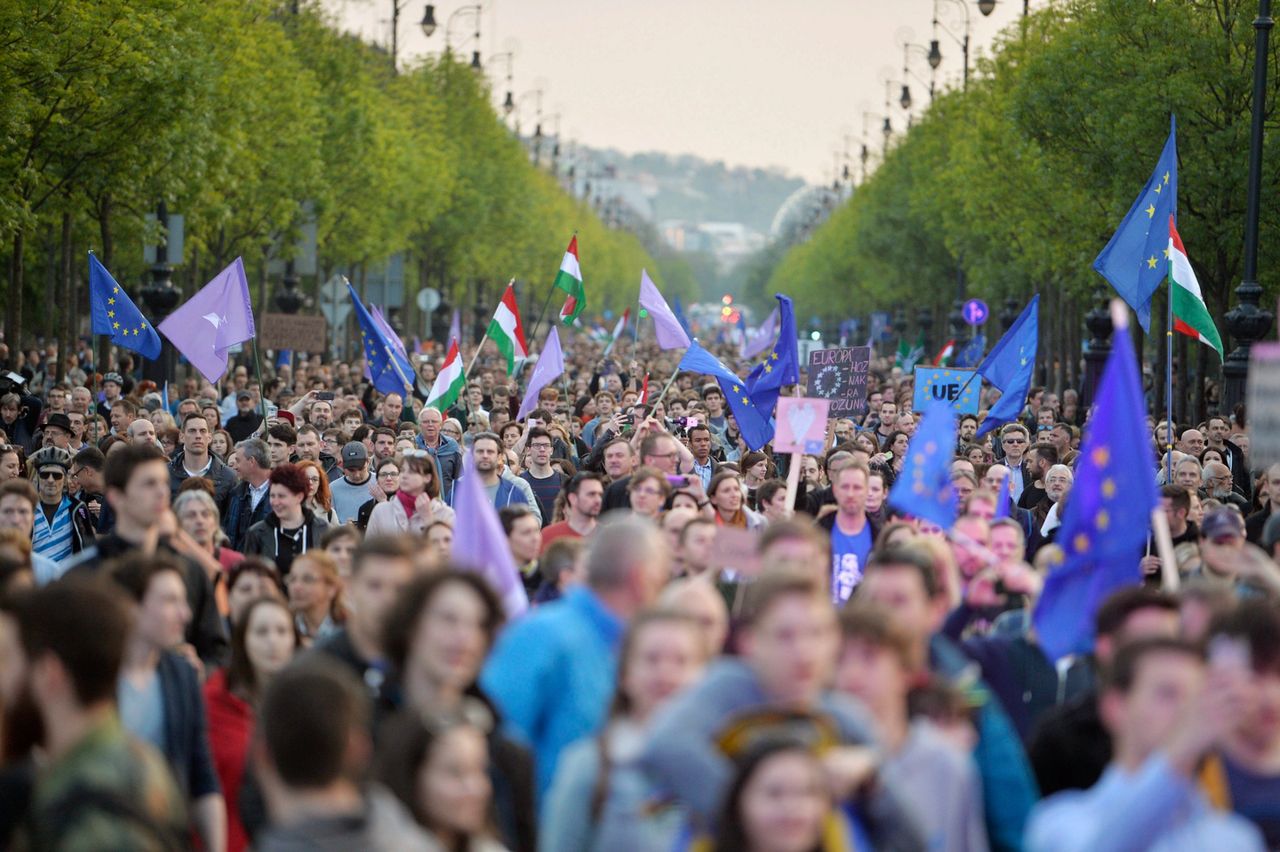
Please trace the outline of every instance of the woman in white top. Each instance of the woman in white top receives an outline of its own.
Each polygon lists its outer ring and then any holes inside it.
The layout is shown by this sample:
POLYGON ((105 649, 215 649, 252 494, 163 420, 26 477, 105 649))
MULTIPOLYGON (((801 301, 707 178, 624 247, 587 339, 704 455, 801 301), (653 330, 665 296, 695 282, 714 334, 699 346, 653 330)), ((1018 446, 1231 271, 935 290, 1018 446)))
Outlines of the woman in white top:
POLYGON ((425 450, 416 449, 405 452, 399 460, 400 472, 400 488, 394 495, 374 508, 369 520, 366 536, 409 533, 419 535, 434 521, 443 521, 452 525, 455 513, 440 497, 440 478, 434 458, 425 450))

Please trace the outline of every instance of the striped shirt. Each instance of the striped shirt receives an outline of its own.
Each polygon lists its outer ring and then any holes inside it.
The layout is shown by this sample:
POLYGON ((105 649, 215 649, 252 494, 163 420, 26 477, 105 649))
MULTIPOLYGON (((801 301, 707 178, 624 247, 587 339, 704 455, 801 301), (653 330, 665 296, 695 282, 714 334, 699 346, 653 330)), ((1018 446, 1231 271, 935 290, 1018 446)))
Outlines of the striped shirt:
POLYGON ((60 561, 72 555, 72 535, 71 500, 64 496, 55 514, 51 525, 48 520, 42 504, 36 509, 33 533, 33 549, 35 553, 55 561, 60 561))

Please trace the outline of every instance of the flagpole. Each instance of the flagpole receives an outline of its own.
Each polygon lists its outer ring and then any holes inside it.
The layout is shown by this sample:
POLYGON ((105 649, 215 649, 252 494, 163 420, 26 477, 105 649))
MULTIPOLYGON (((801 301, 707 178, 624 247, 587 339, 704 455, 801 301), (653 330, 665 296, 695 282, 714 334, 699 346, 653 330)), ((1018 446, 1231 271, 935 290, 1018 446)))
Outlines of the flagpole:
POLYGON ((484 344, 487 340, 487 330, 486 330, 479 342, 475 353, 464 373, 464 377, 469 377, 484 344))
POLYGON ((667 392, 676 379, 680 371, 678 366, 674 368, 671 376, 664 386, 657 399, 651 403, 650 407, 656 406, 665 396, 667 392))
MULTIPOLYGON (((1172 364, 1174 352, 1174 321, 1172 278, 1170 274, 1167 291, 1167 341, 1166 364, 1166 468, 1167 483, 1173 483, 1172 457, 1174 436, 1173 405, 1173 375, 1172 364)), ((1172 267, 1172 253, 1170 253, 1170 271, 1172 267)))
POLYGON ((256 333, 253 338, 253 351, 259 387, 259 396, 260 408, 262 419, 261 429, 265 432, 267 421, 267 411, 265 405, 265 385, 263 379, 259 349, 256 336, 256 333))

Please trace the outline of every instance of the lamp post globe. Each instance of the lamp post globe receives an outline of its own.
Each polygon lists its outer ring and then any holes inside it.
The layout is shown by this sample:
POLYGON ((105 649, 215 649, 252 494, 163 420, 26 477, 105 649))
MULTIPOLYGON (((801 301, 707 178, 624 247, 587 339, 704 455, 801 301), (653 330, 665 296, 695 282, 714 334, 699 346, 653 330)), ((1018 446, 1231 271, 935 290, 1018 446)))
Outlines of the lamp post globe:
POLYGON ((433 4, 426 4, 423 18, 420 24, 420 28, 426 37, 431 37, 437 28, 437 23, 435 19, 435 12, 433 4))
POLYGON ((940 44, 938 39, 932 39, 930 43, 929 51, 927 57, 928 63, 932 69, 936 70, 940 65, 942 61, 942 54, 940 50, 940 44))
POLYGON ((472 56, 470 66, 472 69, 478 71, 482 69, 481 53, 477 50, 472 52, 472 56))
POLYGON ((983 16, 988 16, 993 12, 996 5, 996 0, 978 0, 977 5, 980 12, 983 16))
POLYGON ((900 105, 905 110, 909 110, 912 105, 912 98, 908 84, 903 84, 900 99, 900 105))

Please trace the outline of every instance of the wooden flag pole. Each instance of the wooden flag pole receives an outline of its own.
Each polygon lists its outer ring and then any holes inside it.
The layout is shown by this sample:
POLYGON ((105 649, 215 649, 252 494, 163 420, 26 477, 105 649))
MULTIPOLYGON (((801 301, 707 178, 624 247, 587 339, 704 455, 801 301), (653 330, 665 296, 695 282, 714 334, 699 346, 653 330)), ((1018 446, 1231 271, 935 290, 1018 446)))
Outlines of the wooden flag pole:
MULTIPOLYGON (((797 497, 800 472, 803 460, 804 452, 792 452, 787 477, 787 487, 786 514, 789 518, 793 513, 797 497)), ((795 397, 801 397, 801 391, 798 382, 795 388, 795 397)), ((831 419, 828 415, 827 424, 828 433, 831 428, 831 419)))
POLYGON ((265 404, 264 384, 259 351, 256 335, 253 338, 253 350, 255 365, 259 387, 259 400, 262 419, 261 430, 264 434, 267 424, 267 412, 265 404))

